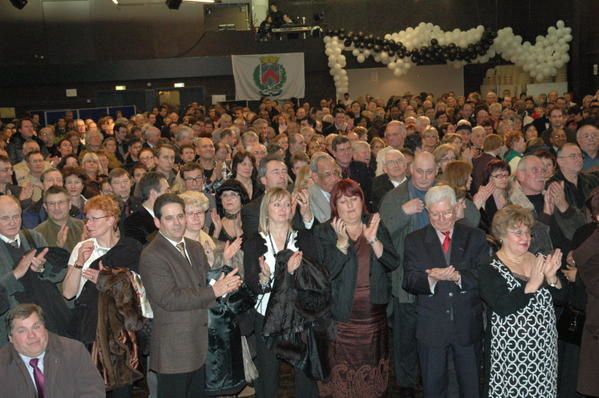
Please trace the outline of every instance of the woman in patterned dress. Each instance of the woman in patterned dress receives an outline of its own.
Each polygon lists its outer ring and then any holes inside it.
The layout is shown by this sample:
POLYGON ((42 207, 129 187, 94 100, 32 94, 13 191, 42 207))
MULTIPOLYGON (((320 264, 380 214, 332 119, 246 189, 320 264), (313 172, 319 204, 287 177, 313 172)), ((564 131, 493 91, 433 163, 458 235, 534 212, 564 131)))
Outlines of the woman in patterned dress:
POLYGON ((562 253, 558 249, 547 257, 534 255, 528 251, 531 241, 530 229, 535 222, 530 210, 514 205, 509 205, 498 211, 493 219, 492 232, 501 244, 501 248, 488 266, 481 268, 479 280, 481 296, 488 306, 487 346, 485 396, 495 398, 551 398, 557 396, 557 337, 556 320, 553 303, 563 296, 562 282, 556 273, 560 269, 562 253))

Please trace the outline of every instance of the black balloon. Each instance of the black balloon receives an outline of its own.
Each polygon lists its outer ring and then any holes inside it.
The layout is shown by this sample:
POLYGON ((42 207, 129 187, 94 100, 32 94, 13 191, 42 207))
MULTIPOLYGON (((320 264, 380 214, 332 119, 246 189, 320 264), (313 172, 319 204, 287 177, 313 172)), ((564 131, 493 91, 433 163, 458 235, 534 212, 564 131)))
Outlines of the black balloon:
POLYGON ((438 40, 436 39, 432 39, 431 42, 432 45, 436 45, 438 44, 438 40))
POLYGON ((360 38, 363 38, 364 37, 364 33, 360 31, 358 34, 359 39, 360 38))
POLYGON ((345 47, 350 47, 352 43, 352 40, 348 39, 347 38, 344 42, 345 47))
POLYGON ((393 50, 392 49, 388 50, 389 57, 390 55, 391 57, 395 55, 397 53, 393 50))
POLYGON ((366 43, 366 48, 368 49, 372 49, 374 46, 374 44, 370 41, 366 43))
POLYGON ((379 44, 375 44, 373 48, 376 53, 381 52, 382 49, 380 45, 379 44))

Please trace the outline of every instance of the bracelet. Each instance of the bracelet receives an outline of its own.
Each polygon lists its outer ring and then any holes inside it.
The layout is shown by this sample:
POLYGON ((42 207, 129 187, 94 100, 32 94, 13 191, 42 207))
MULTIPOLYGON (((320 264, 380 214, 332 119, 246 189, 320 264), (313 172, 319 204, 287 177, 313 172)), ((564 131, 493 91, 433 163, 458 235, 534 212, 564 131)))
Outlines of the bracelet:
POLYGON ((83 265, 80 265, 76 264, 75 263, 74 268, 78 269, 82 269, 83 267, 83 265))
POLYGON ((554 288, 557 287, 557 283, 558 285, 559 278, 556 278, 554 283, 553 281, 553 283, 548 281, 547 282, 549 286, 554 288))
POLYGON ((374 239, 368 242, 371 246, 372 245, 379 241, 377 237, 374 238, 374 239))

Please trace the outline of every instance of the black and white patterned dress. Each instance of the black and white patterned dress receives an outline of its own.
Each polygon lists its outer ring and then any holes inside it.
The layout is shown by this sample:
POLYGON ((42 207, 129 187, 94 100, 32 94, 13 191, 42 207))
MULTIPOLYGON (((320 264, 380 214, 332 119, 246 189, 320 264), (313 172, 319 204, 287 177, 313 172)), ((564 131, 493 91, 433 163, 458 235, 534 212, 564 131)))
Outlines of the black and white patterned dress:
POLYGON ((543 286, 534 294, 523 293, 527 282, 524 278, 513 274, 496 256, 487 267, 483 267, 480 272, 480 291, 483 299, 489 306, 487 336, 485 396, 492 398, 551 398, 557 396, 557 373, 558 359, 556 319, 553 303, 554 296, 561 293, 560 289, 543 286))

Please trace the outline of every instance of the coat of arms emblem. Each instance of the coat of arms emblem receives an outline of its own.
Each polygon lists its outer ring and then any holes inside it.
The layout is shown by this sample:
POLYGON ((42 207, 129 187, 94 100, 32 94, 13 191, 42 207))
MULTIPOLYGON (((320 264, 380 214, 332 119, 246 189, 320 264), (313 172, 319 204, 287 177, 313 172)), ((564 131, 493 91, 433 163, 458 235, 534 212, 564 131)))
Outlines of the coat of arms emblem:
POLYGON ((274 56, 265 56, 260 58, 260 63, 254 70, 253 76, 254 82, 259 89, 260 94, 265 97, 270 96, 277 96, 281 94, 284 85, 287 79, 287 74, 284 66, 278 63, 280 57, 274 56))

